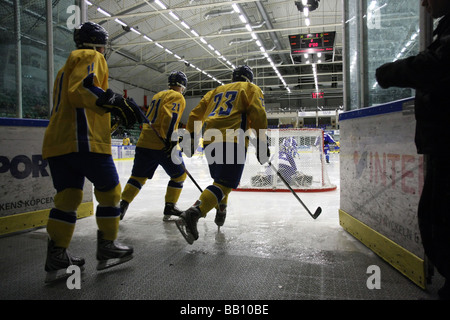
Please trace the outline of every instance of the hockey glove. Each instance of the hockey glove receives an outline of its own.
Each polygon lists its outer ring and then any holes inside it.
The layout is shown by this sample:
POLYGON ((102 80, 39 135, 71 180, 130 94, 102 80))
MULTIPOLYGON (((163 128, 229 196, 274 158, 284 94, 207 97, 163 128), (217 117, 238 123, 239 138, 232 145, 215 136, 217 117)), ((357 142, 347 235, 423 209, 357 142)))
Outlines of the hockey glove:
POLYGON ((122 123, 126 128, 130 128, 136 123, 142 124, 145 120, 145 116, 133 99, 129 98, 125 99, 122 95, 114 93, 110 88, 105 93, 97 99, 96 104, 110 112, 114 115, 119 117, 122 123))
POLYGON ((256 143, 256 153, 258 161, 263 165, 264 164, 268 162, 270 158, 270 154, 269 143, 267 137, 266 135, 261 141, 258 137, 256 143))
POLYGON ((165 145, 163 149, 162 149, 167 155, 169 157, 171 156, 172 150, 178 143, 178 141, 173 141, 166 139, 165 138, 164 143, 165 145))

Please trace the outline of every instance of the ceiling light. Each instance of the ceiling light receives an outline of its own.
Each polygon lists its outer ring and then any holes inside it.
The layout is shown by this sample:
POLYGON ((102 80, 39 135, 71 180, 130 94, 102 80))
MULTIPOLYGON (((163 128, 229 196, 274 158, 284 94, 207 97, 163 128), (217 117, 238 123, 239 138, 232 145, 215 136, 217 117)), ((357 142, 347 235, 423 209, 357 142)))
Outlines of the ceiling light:
POLYGON ((175 20, 179 21, 177 20, 181 20, 180 19, 176 14, 171 11, 170 10, 169 15, 171 15, 175 20))
POLYGON ((97 12, 98 11, 104 15, 110 17, 111 17, 111 14, 110 14, 104 10, 100 8, 97 8, 97 12))
POLYGON ((187 23, 183 21, 181 23, 186 29, 190 29, 189 25, 187 23))
POLYGON ((116 22, 120 24, 121 24, 121 25, 126 27, 127 25, 127 24, 116 18, 115 21, 116 22))
POLYGON ((141 32, 140 32, 134 28, 130 28, 131 31, 139 35, 141 35, 141 32))
POLYGON ((309 9, 306 7, 303 8, 303 13, 305 17, 308 17, 309 15, 309 9))
POLYGON ((245 16, 241 14, 242 15, 239 15, 240 20, 245 24, 247 23, 247 20, 245 16))
POLYGON ((294 1, 294 2, 297 7, 298 11, 304 11, 302 10, 306 7, 309 11, 313 11, 317 9, 319 5, 320 0, 304 0, 300 1, 294 1))
POLYGON ((160 6, 160 8, 165 10, 166 9, 168 8, 160 1, 159 0, 155 0, 155 3, 159 5, 157 6, 160 6))

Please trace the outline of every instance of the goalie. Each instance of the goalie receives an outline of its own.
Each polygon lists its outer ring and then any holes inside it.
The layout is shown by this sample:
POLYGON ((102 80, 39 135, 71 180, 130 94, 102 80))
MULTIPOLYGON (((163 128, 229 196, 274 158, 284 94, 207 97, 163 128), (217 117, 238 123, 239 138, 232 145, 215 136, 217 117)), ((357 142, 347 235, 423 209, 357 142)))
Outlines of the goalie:
MULTIPOLYGON (((312 183, 312 177, 297 171, 297 166, 294 158, 299 156, 297 150, 298 146, 297 141, 292 137, 288 138, 285 138, 280 146, 280 150, 278 154, 278 171, 285 180, 293 187, 309 187, 312 183)), ((265 172, 252 177, 251 182, 252 186, 257 187, 272 186, 275 180, 277 184, 281 184, 281 183, 270 165, 265 168, 265 172)))

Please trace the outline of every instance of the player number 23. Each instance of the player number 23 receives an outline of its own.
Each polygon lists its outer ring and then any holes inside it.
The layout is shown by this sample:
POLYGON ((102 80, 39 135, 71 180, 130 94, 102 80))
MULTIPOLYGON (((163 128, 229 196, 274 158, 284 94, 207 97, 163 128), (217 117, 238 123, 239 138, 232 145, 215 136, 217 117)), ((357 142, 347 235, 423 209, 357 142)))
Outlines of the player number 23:
POLYGON ((235 104, 233 104, 235 100, 237 95, 237 91, 228 91, 224 93, 219 93, 214 96, 214 100, 215 104, 213 111, 209 114, 210 117, 216 115, 216 114, 220 116, 226 116, 230 114, 234 105, 235 104), (223 101, 224 96, 225 100, 223 101))

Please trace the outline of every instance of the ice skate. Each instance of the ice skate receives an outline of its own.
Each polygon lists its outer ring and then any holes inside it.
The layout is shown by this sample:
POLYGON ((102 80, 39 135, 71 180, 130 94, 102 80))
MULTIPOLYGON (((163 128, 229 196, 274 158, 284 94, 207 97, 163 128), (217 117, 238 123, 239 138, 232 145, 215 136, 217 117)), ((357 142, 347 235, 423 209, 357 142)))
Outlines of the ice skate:
POLYGON ((66 271, 69 266, 74 265, 79 266, 82 272, 84 269, 85 260, 83 258, 72 256, 69 254, 66 248, 58 247, 55 246, 53 241, 49 239, 48 244, 47 255, 45 267, 46 275, 45 283, 50 283, 62 279, 64 279, 70 276, 66 271))
POLYGON ((180 216, 182 212, 182 211, 177 208, 174 203, 166 203, 165 206, 164 210, 164 214, 163 221, 167 222, 171 222, 176 220, 171 217, 173 216, 180 216))
POLYGON ((188 243, 191 244, 199 238, 197 227, 197 223, 201 215, 200 209, 198 208, 199 202, 198 200, 194 205, 180 215, 180 218, 175 221, 176 225, 180 232, 188 243))
POLYGON ((216 212, 215 220, 214 220, 220 231, 220 227, 223 226, 226 218, 227 209, 227 205, 225 204, 220 204, 217 209, 216 212))
POLYGON ((98 261, 97 270, 101 270, 105 269, 121 264, 130 260, 133 258, 133 248, 129 246, 124 245, 112 240, 107 240, 103 239, 103 233, 98 229, 97 238, 97 259, 98 261))
POLYGON ((122 220, 128 208, 129 204, 127 201, 123 200, 120 203, 120 220, 122 220))

